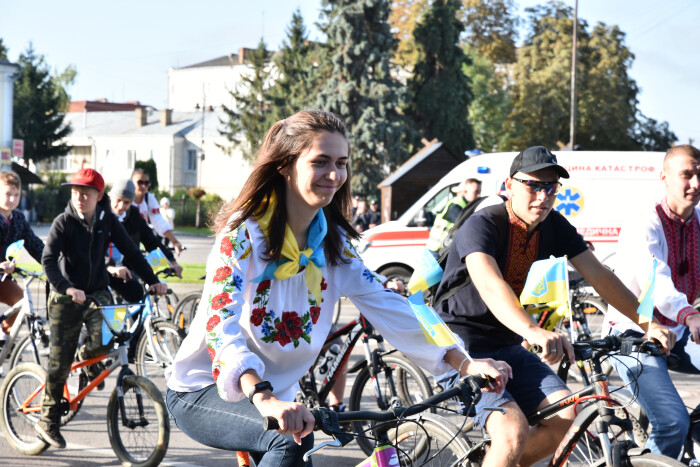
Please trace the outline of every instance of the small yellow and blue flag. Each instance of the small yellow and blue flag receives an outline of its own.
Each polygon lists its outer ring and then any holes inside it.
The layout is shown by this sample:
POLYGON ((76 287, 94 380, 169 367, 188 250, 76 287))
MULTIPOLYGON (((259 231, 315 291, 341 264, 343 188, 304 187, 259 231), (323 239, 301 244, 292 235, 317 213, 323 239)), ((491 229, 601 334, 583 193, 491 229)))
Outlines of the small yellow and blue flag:
POLYGON ((421 327, 429 343, 442 347, 450 346, 455 344, 459 345, 459 342, 446 324, 432 307, 425 304, 422 292, 418 291, 410 296, 408 300, 421 327))
POLYGON ((436 284, 439 283, 443 275, 443 271, 431 251, 425 248, 421 256, 418 261, 418 264, 407 286, 411 293, 414 294, 419 291, 423 291, 436 284))
POLYGON ((565 257, 535 261, 532 265, 529 271, 524 288, 520 296, 520 302, 522 305, 555 302, 564 302, 568 303, 568 280, 567 259, 565 257))
MULTIPOLYGON (((127 310, 127 306, 123 305, 107 305, 105 306, 101 306, 102 311, 114 330, 118 330, 126 315, 127 310)), ((103 346, 107 345, 113 336, 107 323, 103 319, 102 328, 102 344, 103 346)))
POLYGON ((24 246, 24 240, 20 239, 12 243, 7 247, 6 252, 6 259, 12 261, 18 256, 20 255, 22 250, 24 246))
POLYGON ((157 248, 147 254, 145 258, 154 271, 155 272, 165 269, 170 268, 171 266, 168 260, 163 253, 160 248, 157 248))
POLYGON ((651 274, 640 296, 639 301, 640 305, 639 305, 636 313, 640 315, 638 320, 640 324, 652 321, 653 317, 654 304, 653 297, 655 285, 655 275, 657 263, 657 259, 653 257, 653 264, 651 274))

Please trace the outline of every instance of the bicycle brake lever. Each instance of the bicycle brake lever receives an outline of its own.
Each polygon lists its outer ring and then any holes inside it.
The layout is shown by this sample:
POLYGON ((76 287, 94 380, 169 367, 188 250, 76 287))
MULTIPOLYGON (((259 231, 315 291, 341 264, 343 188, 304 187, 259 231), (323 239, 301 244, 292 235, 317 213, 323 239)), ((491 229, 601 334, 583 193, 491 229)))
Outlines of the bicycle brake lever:
POLYGON ((325 441, 314 447, 304 454, 303 457, 304 462, 308 462, 311 455, 327 447, 341 447, 344 445, 337 439, 330 441, 325 441))

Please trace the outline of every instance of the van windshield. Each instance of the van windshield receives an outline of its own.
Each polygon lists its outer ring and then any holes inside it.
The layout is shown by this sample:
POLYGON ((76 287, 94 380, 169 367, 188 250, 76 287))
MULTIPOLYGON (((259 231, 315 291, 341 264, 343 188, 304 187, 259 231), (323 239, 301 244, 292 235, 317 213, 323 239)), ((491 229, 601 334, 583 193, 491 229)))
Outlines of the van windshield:
MULTIPOLYGON (((433 226, 436 217, 445 207, 448 201, 456 195, 451 191, 459 184, 453 184, 442 189, 437 194, 426 203, 422 211, 425 218, 425 227, 430 228, 433 226)), ((420 216, 421 212, 417 215, 420 216)))

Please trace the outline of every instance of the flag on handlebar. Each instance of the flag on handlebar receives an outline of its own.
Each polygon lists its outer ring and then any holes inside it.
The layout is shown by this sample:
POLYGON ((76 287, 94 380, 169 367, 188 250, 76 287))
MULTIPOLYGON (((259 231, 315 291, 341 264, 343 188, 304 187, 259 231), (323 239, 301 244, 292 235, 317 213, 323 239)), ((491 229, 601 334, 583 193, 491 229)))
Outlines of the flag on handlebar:
POLYGON ((14 242, 7 246, 6 253, 6 259, 12 261, 21 254, 22 250, 24 246, 24 241, 25 240, 21 239, 14 242))
POLYGON ((422 291, 418 291, 407 298, 421 327, 429 343, 442 347, 460 344, 446 324, 432 307, 425 304, 422 291))
POLYGON ((152 251, 148 253, 145 257, 149 264, 152 268, 154 272, 157 272, 164 269, 170 268, 171 266, 168 260, 160 249, 161 248, 157 248, 152 251))
MULTIPOLYGON (((118 330, 126 315, 127 310, 127 306, 119 305, 111 306, 113 305, 101 306, 102 313, 114 330, 118 330)), ((109 326, 103 319, 102 328, 102 344, 103 346, 107 345, 113 336, 109 328, 109 326)))
POLYGON ((422 255, 419 259, 418 264, 407 286, 411 293, 414 294, 419 291, 424 291, 436 284, 439 283, 443 275, 443 270, 431 252, 431 251, 425 248, 422 255))
POLYGON ((522 305, 531 304, 537 304, 553 302, 564 302, 568 303, 568 281, 567 258, 562 257, 536 261, 531 266, 522 292, 520 296, 520 302, 522 305))
POLYGON ((653 317, 654 304, 653 297, 655 285, 655 274, 657 263, 657 259, 653 257, 653 264, 651 274, 641 293, 639 300, 640 305, 638 306, 637 313, 640 315, 638 320, 640 324, 650 322, 653 317))

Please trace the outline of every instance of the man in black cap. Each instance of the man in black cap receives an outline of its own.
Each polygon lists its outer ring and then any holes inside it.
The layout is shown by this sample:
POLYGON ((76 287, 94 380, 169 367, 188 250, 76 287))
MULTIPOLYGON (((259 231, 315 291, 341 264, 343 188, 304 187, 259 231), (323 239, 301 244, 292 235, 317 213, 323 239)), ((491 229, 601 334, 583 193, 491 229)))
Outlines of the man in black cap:
MULTIPOLYGON (((492 358, 505 361, 513 368, 504 394, 484 393, 479 405, 476 421, 490 433, 493 449, 489 450, 484 465, 531 465, 552 454, 574 418, 573 410, 562 411, 530 430, 525 416, 570 394, 569 390, 547 365, 557 363, 563 358, 574 359, 573 349, 564 335, 539 328, 536 323, 522 307, 518 299, 532 263, 537 260, 566 255, 574 266, 605 300, 631 318, 636 318, 637 299, 612 272, 601 264, 587 247, 575 228, 558 212, 552 210, 560 184, 559 178, 569 178, 568 172, 557 163, 556 156, 542 146, 527 148, 516 156, 505 184, 508 197, 506 203, 488 207, 471 216, 459 230, 450 248, 444 275, 436 294, 436 309, 454 332, 460 335, 473 358, 492 358), (507 413, 480 411, 483 406, 503 406, 507 413), (544 350, 541 358, 525 349, 534 343, 544 350)), ((650 334, 659 339, 664 351, 668 353, 669 333, 659 326, 651 326, 650 334)), ((443 387, 452 385, 456 378, 448 373, 440 378, 443 387)))

